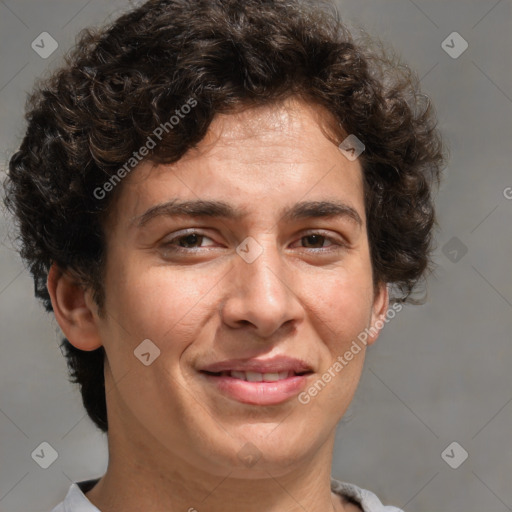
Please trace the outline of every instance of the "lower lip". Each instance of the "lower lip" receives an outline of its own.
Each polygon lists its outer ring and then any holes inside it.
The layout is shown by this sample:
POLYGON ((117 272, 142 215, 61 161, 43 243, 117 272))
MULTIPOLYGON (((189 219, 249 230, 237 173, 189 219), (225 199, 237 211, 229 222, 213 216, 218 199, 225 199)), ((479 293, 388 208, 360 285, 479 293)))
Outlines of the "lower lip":
POLYGON ((304 389, 307 378, 309 374, 299 375, 273 382, 251 382, 227 376, 216 376, 202 372, 201 374, 223 394, 237 401, 248 404, 257 405, 276 405, 295 397, 298 393, 304 389))

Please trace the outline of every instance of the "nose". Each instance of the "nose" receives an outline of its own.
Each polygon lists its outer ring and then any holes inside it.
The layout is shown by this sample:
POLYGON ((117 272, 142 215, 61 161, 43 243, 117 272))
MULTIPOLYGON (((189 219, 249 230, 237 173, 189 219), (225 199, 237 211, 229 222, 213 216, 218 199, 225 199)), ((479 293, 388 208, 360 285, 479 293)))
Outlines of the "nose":
POLYGON ((232 328, 248 328, 256 335, 262 338, 268 338, 276 334, 283 326, 294 329, 303 318, 304 311, 296 292, 297 283, 293 279, 292 269, 287 268, 275 244, 271 241, 264 245, 259 239, 259 243, 263 251, 251 264, 235 253, 234 267, 229 278, 229 283, 226 289, 226 294, 221 311, 223 322, 232 328))

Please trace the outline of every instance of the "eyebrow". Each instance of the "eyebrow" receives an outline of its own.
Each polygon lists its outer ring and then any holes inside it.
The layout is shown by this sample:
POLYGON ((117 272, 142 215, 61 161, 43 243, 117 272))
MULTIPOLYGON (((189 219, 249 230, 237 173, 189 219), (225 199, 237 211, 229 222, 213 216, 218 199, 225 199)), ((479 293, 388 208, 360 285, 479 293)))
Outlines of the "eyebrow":
MULTIPOLYGON (((169 217, 180 216, 214 218, 218 218, 235 221, 239 221, 247 216, 247 210, 240 208, 236 208, 227 203, 220 201, 201 200, 181 201, 177 199, 153 206, 141 215, 134 218, 130 224, 140 228, 156 217, 164 216, 169 217)), ((298 203, 291 207, 285 208, 280 212, 280 220, 287 222, 317 218, 347 218, 362 227, 362 219, 356 210, 351 206, 339 201, 310 201, 298 203)))

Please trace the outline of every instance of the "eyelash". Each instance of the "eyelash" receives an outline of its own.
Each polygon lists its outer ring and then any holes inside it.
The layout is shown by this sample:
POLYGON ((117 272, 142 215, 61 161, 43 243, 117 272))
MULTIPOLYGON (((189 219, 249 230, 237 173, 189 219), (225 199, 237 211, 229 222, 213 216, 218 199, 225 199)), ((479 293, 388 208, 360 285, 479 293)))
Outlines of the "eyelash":
MULTIPOLYGON (((167 250, 177 253, 191 253, 198 252, 203 247, 187 248, 177 246, 174 242, 196 235, 199 237, 212 239, 199 231, 192 230, 192 231, 177 236, 165 242, 162 246, 167 250)), ((328 236, 324 233, 320 231, 315 231, 302 236, 300 240, 310 237, 317 236, 324 238, 327 241, 331 242, 332 245, 328 246, 333 248, 312 248, 302 247, 302 249, 309 249, 317 253, 319 252, 326 253, 342 249, 347 247, 347 244, 332 237, 328 236)))

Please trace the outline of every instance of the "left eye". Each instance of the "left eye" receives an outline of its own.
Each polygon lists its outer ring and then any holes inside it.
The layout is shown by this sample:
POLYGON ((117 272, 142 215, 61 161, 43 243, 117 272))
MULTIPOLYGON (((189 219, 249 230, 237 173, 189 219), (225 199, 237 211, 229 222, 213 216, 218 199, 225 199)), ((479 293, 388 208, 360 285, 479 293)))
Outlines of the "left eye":
MULTIPOLYGON (((307 240, 308 242, 307 243, 311 245, 316 245, 320 244, 322 246, 325 241, 331 241, 332 243, 332 239, 324 235, 320 234, 311 234, 301 237, 301 241, 307 240)), ((312 247, 304 247, 307 248, 314 248, 312 247)))
POLYGON ((188 233, 190 234, 183 235, 170 240, 166 245, 176 245, 182 248, 195 248, 189 246, 194 246, 201 242, 203 239, 207 239, 211 240, 210 238, 205 236, 198 233, 188 233), (178 240, 178 244, 173 243, 178 240))

